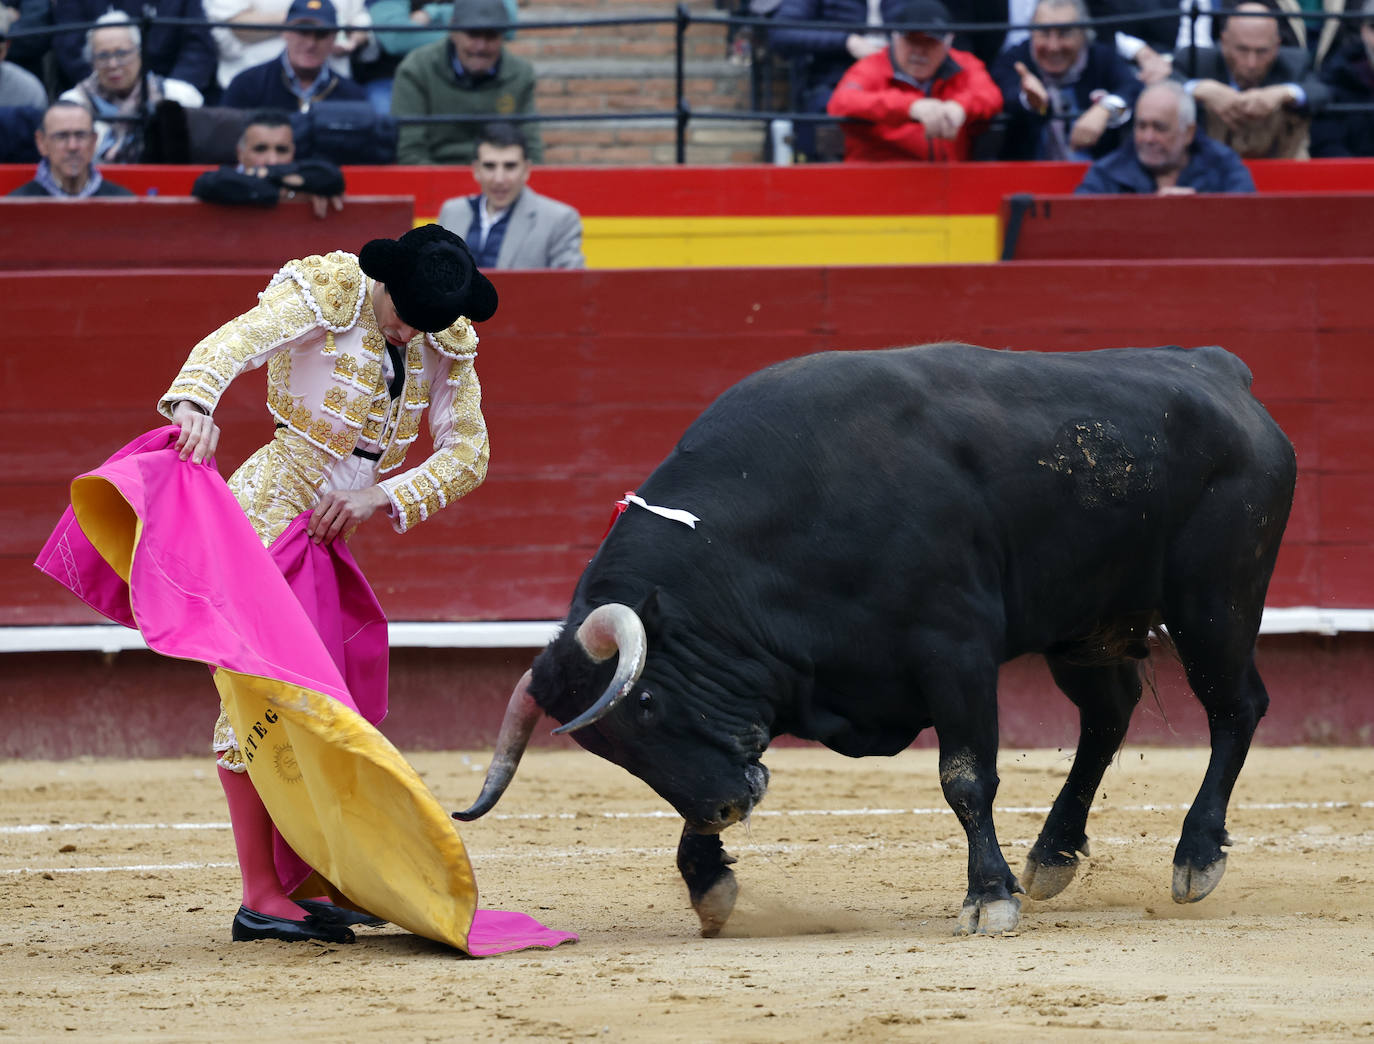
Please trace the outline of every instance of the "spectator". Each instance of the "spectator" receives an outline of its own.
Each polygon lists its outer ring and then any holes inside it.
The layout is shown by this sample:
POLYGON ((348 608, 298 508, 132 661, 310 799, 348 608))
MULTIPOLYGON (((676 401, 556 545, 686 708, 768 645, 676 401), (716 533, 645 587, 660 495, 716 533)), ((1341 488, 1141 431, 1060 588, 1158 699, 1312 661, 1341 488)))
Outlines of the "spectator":
MULTIPOLYGON (((531 63, 505 51, 501 35, 511 26, 502 0, 456 0, 448 38, 415 49, 398 66, 393 86, 392 113, 398 117, 446 115, 520 115, 534 113, 535 76, 531 63)), ((479 122, 459 121, 448 123, 406 124, 399 128, 397 162, 408 164, 467 164, 475 159, 479 122)), ((534 162, 543 162, 543 147, 537 124, 524 124, 528 156, 534 162)))
POLYGON ((97 196, 133 196, 129 189, 105 180, 93 164, 96 136, 91 113, 79 104, 59 100, 48 108, 35 135, 35 142, 41 159, 34 179, 15 188, 9 195, 23 197, 53 197, 61 199, 76 199, 97 196))
POLYGON ((216 204, 274 206, 281 200, 292 200, 299 194, 308 198, 316 217, 324 218, 331 209, 343 210, 344 176, 338 167, 323 158, 296 161, 293 129, 286 112, 265 110, 252 114, 236 146, 237 164, 202 173, 192 186, 192 194, 203 201, 216 204))
MULTIPOLYGON (((1143 17, 1139 24, 1125 24, 1113 34, 1109 29, 1105 38, 1127 62, 1138 67, 1138 76, 1144 83, 1155 82, 1170 75, 1178 7, 1188 8, 1194 0, 1179 0, 1176 6, 1169 0, 1087 0, 1085 20, 1135 14, 1143 17), (1172 19, 1148 18, 1161 3, 1174 12, 1172 19)), ((955 22, 990 23, 1009 23, 1016 28, 958 33, 953 41, 956 48, 971 51, 989 67, 1002 52, 1028 39, 1036 0, 953 0, 951 7, 955 22)), ((1200 0, 1204 7, 1209 0, 1200 0)))
MULTIPOLYGON (((277 29, 250 29, 237 26, 284 24, 294 0, 204 0, 206 13, 211 21, 238 23, 235 27, 219 26, 213 30, 218 56, 217 79, 225 89, 239 73, 281 55, 283 44, 277 29)), ((376 54, 376 45, 369 30, 371 19, 364 0, 333 0, 335 16, 328 23, 340 27, 329 50, 329 64, 334 73, 351 78, 353 57, 368 61, 376 54)))
MULTIPOLYGON (((1361 21, 1354 19, 1329 18, 1324 21, 1319 30, 1315 29, 1316 41, 1313 49, 1313 67, 1324 71, 1327 62, 1333 60, 1346 53, 1358 51, 1359 47, 1361 21)), ((1322 10, 1330 14, 1354 14, 1368 11, 1361 0, 1322 0, 1322 10)))
MULTIPOLYGON (((1153 83, 1168 77, 1172 70, 1171 61, 1180 22, 1179 10, 1190 10, 1193 0, 1087 0, 1087 9, 1094 19, 1135 15, 1141 20, 1133 23, 1125 23, 1106 30, 1119 55, 1136 67, 1138 77, 1144 84, 1153 83), (1162 18, 1156 16, 1161 12, 1171 12, 1162 18)), ((1210 0, 1198 0, 1204 8, 1210 0)))
POLYGON ((41 157, 35 145, 36 133, 41 125, 46 107, 23 106, 19 107, 0 107, 0 163, 27 165, 39 163, 41 157))
MULTIPOLYGON (((421 46, 443 40, 445 35, 444 27, 451 23, 453 3, 449 2, 421 3, 417 0, 367 0, 367 8, 372 23, 376 28, 377 54, 369 61, 354 63, 355 77, 364 87, 377 113, 386 114, 391 112, 390 100, 395 71, 406 55, 421 46), (407 31, 389 31, 389 27, 440 27, 429 32, 407 31)), ((513 26, 519 17, 515 0, 503 0, 509 23, 513 26)), ((513 29, 508 29, 504 38, 510 41, 515 35, 513 29)))
MULTIPOLYGON (((1179 0, 1176 6, 1169 0, 1087 0, 1084 20, 1137 14, 1144 19, 1137 24, 1125 24, 1113 34, 1110 29, 1104 37, 1127 62, 1137 67, 1139 77, 1145 84, 1165 78, 1171 73, 1170 59, 1174 44, 1175 27, 1178 22, 1177 7, 1187 8, 1194 0, 1179 0), (1161 20, 1146 17, 1157 10, 1160 2, 1175 12, 1173 18, 1161 20)), ((1036 5, 1034 0, 953 0, 952 10, 955 22, 1009 23, 1016 27, 1005 31, 993 30, 957 34, 954 44, 957 48, 971 51, 990 67, 999 54, 1029 38, 1029 25, 1036 5)), ((1204 6, 1209 0, 1199 0, 1204 6)))
POLYGON ((1053 23, 1082 22, 1088 17, 1082 0, 1039 0, 1031 19, 1035 27, 1028 40, 1002 52, 990 71, 1002 94, 1004 112, 1009 116, 1000 158, 1011 160, 1082 160, 1101 157, 1118 146, 1140 87, 1135 71, 1111 44, 1098 43, 1089 29, 1053 27, 1053 23))
POLYGON ((579 213, 569 205, 539 194, 526 186, 531 170, 523 133, 511 123, 489 124, 478 138, 473 174, 481 190, 479 194, 449 199, 441 207, 437 223, 465 240, 479 269, 586 268, 581 248, 582 228, 579 213))
POLYGON ((1261 3, 1247 2, 1239 4, 1226 20, 1219 36, 1220 48, 1182 49, 1175 56, 1175 76, 1185 81, 1188 90, 1203 109, 1205 133, 1248 158, 1306 158, 1311 114, 1322 111, 1329 98, 1329 89, 1309 72, 1306 52, 1281 46, 1276 20, 1268 16, 1269 8, 1261 3))
POLYGON ((1095 18, 1134 15, 1141 20, 1115 26, 1114 42, 1119 54, 1137 66, 1142 82, 1152 83, 1168 77, 1172 73, 1171 63, 1175 50, 1187 46, 1207 47, 1212 45, 1210 12, 1213 0, 1089 0, 1089 9, 1095 18), (1195 3, 1201 15, 1194 21, 1185 15, 1192 10, 1195 3))
POLYGON ((7 60, 10 47, 8 32, 11 26, 18 21, 19 13, 15 9, 0 6, 0 107, 30 107, 45 108, 48 103, 48 95, 43 83, 32 73, 19 65, 7 60))
POLYGON ((323 101, 366 101, 366 95, 357 83, 333 70, 329 61, 336 33, 332 26, 337 25, 337 13, 331 0, 293 0, 285 18, 284 47, 279 55, 237 74, 223 93, 222 104, 227 107, 246 109, 269 108, 305 112, 315 103, 323 101))
MULTIPOLYGON (((1338 54, 1332 56, 1322 68, 1321 80, 1330 88, 1332 99, 1339 103, 1360 103, 1374 106, 1374 0, 1364 0, 1362 10, 1366 18, 1359 25, 1359 39, 1338 54)), ((1374 156, 1374 111, 1323 114, 1315 118, 1312 129, 1311 154, 1315 157, 1374 156)))
POLYGON ((989 67, 1003 51, 1029 38, 1029 32, 1026 26, 1030 23, 1036 0, 950 0, 948 5, 953 21, 959 23, 1010 24, 1016 28, 968 31, 957 33, 951 45, 958 49, 971 52, 989 67))
POLYGON ((145 75, 141 61, 141 34, 124 11, 111 11, 97 18, 97 26, 88 31, 82 58, 95 70, 84 81, 60 95, 61 99, 83 105, 96 117, 95 128, 98 138, 95 157, 99 163, 134 163, 143 159, 145 122, 157 104, 165 98, 188 108, 199 108, 203 101, 200 92, 188 83, 149 72, 145 75))
MULTIPOLYGON (((122 11, 133 19, 142 17, 146 7, 151 9, 155 21, 143 37, 141 58, 145 67, 158 75, 188 83, 204 95, 214 82, 216 51, 200 0, 53 0, 53 16, 57 24, 94 22, 109 10, 122 11), (186 24, 175 24, 162 19, 190 21, 186 24)), ((53 41, 63 89, 79 84, 93 72, 85 55, 86 35, 80 31, 56 34, 53 41)))
POLYGON ((1080 194, 1120 194, 1129 193, 1170 195, 1227 192, 1254 192, 1253 179, 1235 151, 1198 133, 1196 103, 1177 81, 1168 80, 1146 87, 1137 99, 1132 138, 1123 143, 1118 150, 1092 164, 1076 192, 1080 194))
MULTIPOLYGON (((52 51, 52 36, 46 32, 12 39, 8 59, 41 79, 45 76, 44 60, 52 51)), ((25 31, 46 29, 53 24, 51 0, 3 0, 0 6, 10 13, 13 19, 10 29, 16 33, 25 31)))
MULTIPOLYGON (((897 0, 782 0, 773 16, 776 21, 798 21, 867 24, 875 28, 867 33, 845 28, 819 28, 809 29, 780 26, 769 28, 768 37, 773 50, 791 61, 796 85, 790 104, 797 112, 823 114, 837 84, 854 62, 885 49, 888 36, 880 29, 884 22, 893 22, 897 0)), ((793 151, 810 159, 837 160, 843 156, 843 138, 837 127, 800 120, 793 131, 793 151)))
MULTIPOLYGON (((951 35, 911 31, 892 33, 889 47, 856 62, 840 81, 826 109, 832 115, 857 121, 844 124, 845 161, 898 160, 961 161, 969 158, 972 141, 1001 108, 1002 96, 981 62, 972 53, 950 49, 951 35)), ((950 24, 949 13, 940 0, 905 0, 894 12, 894 21, 940 28, 950 24)))

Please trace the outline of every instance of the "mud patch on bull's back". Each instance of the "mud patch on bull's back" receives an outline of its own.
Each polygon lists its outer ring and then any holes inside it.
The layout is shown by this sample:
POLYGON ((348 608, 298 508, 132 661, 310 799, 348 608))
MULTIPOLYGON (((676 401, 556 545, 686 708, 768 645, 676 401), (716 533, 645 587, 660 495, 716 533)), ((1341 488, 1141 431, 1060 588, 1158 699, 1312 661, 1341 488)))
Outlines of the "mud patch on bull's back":
POLYGON ((1151 488, 1151 477, 1127 444, 1118 427, 1111 420, 1090 419, 1070 422, 1058 431, 1050 456, 1037 462, 1068 479, 1077 502, 1084 507, 1096 507, 1125 498, 1133 488, 1151 488))

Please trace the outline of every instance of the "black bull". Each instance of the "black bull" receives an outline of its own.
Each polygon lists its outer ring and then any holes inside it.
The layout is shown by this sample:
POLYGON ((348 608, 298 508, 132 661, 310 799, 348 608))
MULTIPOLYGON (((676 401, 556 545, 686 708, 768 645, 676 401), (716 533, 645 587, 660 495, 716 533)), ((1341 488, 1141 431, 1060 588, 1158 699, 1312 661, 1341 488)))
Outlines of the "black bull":
POLYGON ((1046 899, 1067 886, 1087 845, 1087 812, 1142 692, 1137 661, 1148 655, 1150 632, 1162 624, 1208 717, 1212 757, 1174 853, 1173 898, 1182 903, 1208 895, 1225 871, 1226 807, 1268 697, 1252 657, 1266 591, 1292 501, 1297 466, 1290 442, 1250 392, 1251 372, 1222 348, 1162 348, 1040 354, 946 344, 894 350, 821 353, 780 363, 737 383, 704 412, 637 492, 648 504, 690 511, 701 519, 694 529, 633 505, 620 517, 578 583, 565 625, 515 689, 482 795, 461 820, 489 811, 510 781, 531 730, 543 712, 566 724, 581 745, 641 777, 685 818, 677 861, 706 935, 716 934, 732 910, 737 886, 718 832, 749 815, 768 783, 760 758, 778 734, 814 739, 848 756, 897 754, 928 726, 938 734, 941 789, 968 836, 968 891, 958 919, 963 932, 1009 931, 1019 923, 1019 892, 1046 899), (1030 651, 1044 653, 1055 681, 1080 711, 1080 737, 1073 766, 1017 881, 999 849, 992 814, 996 786, 998 664, 1030 651))

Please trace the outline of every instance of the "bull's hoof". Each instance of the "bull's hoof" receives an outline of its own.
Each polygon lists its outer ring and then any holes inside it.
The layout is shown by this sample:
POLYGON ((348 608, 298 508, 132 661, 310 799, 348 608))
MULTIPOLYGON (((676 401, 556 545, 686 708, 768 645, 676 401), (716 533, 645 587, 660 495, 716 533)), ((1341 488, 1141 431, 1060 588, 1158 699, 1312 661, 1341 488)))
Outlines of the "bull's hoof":
POLYGON ((1032 854, 1028 858, 1024 869, 1019 879, 1021 887, 1029 897, 1037 901, 1049 899, 1063 891, 1072 881, 1076 874, 1079 859, 1072 855, 1067 863, 1051 864, 1042 863, 1032 854))
POLYGON ((1172 894, 1174 901, 1181 904, 1199 901, 1211 893, 1220 881, 1225 871, 1227 857, 1223 854, 1215 861, 1206 867, 1200 869, 1187 864, 1174 866, 1172 885, 1172 894))
POLYGON ((719 934, 733 910, 738 893, 738 886, 734 873, 726 869, 706 892, 693 904, 701 925, 700 933, 703 938, 714 938, 719 934))
POLYGON ((1012 895, 1008 900, 972 901, 964 903, 959 916, 959 928, 956 934, 965 936, 976 934, 994 935, 1015 931, 1019 923, 1020 905, 1019 895, 1012 895))

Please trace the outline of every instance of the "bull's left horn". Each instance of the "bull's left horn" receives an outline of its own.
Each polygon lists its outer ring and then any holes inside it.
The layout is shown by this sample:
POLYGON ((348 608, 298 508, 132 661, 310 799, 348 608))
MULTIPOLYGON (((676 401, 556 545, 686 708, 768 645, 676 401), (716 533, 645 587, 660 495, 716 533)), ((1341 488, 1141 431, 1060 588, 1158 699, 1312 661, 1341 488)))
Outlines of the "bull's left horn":
POLYGON ((587 616, 576 633, 577 644, 594 660, 600 662, 619 652, 619 659, 615 675, 607 688, 596 702, 578 717, 554 730, 554 734, 564 734, 594 723, 609 713, 631 690, 643 671, 647 647, 647 639, 643 624, 634 610, 624 604, 610 603, 598 607, 587 616))
POLYGON ((481 792, 474 804, 464 811, 452 813, 453 818, 463 821, 474 820, 491 811, 511 782, 535 726, 543 712, 528 692, 532 671, 526 671, 513 691, 501 725, 496 744, 481 792))

